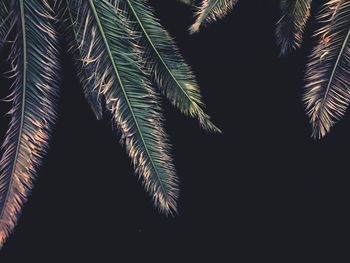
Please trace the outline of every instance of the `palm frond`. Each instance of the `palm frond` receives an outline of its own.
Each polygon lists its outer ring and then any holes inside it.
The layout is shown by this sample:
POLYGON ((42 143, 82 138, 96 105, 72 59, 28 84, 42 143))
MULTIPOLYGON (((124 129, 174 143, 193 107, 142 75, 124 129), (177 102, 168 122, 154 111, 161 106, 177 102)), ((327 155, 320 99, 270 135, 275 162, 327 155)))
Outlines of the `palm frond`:
POLYGON ((276 31, 277 41, 280 48, 281 55, 284 55, 291 51, 296 49, 300 47, 302 43, 304 30, 310 15, 311 5, 312 0, 281 0, 282 18, 278 21, 276 31))
POLYGON ((220 130, 210 121, 210 117, 202 110, 203 104, 199 88, 189 66, 184 60, 177 49, 173 40, 168 33, 161 25, 158 20, 154 17, 153 12, 147 4, 145 0, 124 0, 125 8, 133 21, 133 30, 141 33, 137 39, 137 45, 141 46, 142 50, 141 57, 145 70, 151 75, 158 86, 172 104, 185 114, 198 118, 202 127, 210 131, 218 132, 220 130))
POLYGON ((106 108, 110 110, 117 125, 122 135, 122 142, 126 144, 126 149, 133 162, 136 171, 142 179, 146 189, 151 195, 157 207, 166 214, 176 210, 177 183, 171 158, 168 152, 170 147, 162 128, 162 116, 160 111, 158 98, 150 86, 145 75, 140 69, 134 52, 137 47, 130 42, 133 37, 128 16, 124 9, 120 6, 116 7, 106 1, 91 0, 87 1, 77 0, 67 0, 68 7, 73 15, 75 29, 80 32, 78 36, 86 42, 89 48, 80 50, 84 54, 83 61, 89 61, 93 68, 95 83, 100 83, 99 90, 106 100, 106 108))
MULTIPOLYGON (((93 112, 95 116, 98 120, 102 119, 103 115, 102 102, 102 96, 99 91, 99 85, 96 85, 94 75, 94 66, 91 61, 87 59, 83 60, 84 54, 89 53, 89 48, 91 48, 85 40, 83 36, 79 35, 83 32, 76 29, 74 25, 78 22, 73 19, 73 17, 71 9, 65 6, 65 12, 62 13, 60 21, 62 25, 65 30, 65 34, 69 44, 69 51, 72 55, 75 61, 75 65, 77 69, 77 73, 81 83, 85 97, 93 112)), ((61 7, 66 4, 62 2, 59 6, 61 7)))
POLYGON ((213 22, 224 17, 225 16, 230 12, 238 1, 239 0, 202 0, 202 1, 196 13, 196 20, 189 30, 191 34, 192 33, 198 32, 203 23, 208 23, 213 22))
POLYGON ((37 168, 46 151, 49 138, 50 127, 56 117, 55 102, 58 93, 57 74, 58 57, 56 47, 56 38, 52 23, 52 11, 45 0, 39 6, 37 1, 31 0, 14 0, 12 22, 17 32, 10 56, 12 60, 13 73, 15 77, 12 94, 12 108, 9 113, 12 117, 4 142, 1 148, 2 156, 0 163, 0 248, 16 224, 23 204, 26 200, 33 185, 37 168))
POLYGON ((350 63, 350 2, 346 0, 331 0, 324 6, 318 19, 325 24, 316 34, 319 39, 318 45, 314 48, 308 64, 306 75, 306 93, 304 97, 306 107, 313 129, 313 137, 323 137, 330 129, 345 113, 350 101, 350 71, 349 67, 350 63))
POLYGON ((9 29, 10 15, 8 8, 8 2, 6 1, 2 1, 0 4, 0 48, 3 46, 6 41, 6 38, 8 34, 9 29))

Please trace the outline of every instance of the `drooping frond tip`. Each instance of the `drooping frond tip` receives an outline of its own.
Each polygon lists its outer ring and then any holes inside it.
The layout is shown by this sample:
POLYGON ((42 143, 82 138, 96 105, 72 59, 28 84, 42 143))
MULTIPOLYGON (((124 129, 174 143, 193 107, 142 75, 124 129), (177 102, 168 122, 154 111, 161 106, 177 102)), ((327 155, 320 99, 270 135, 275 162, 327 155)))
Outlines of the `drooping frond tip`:
POLYGON ((203 23, 210 23, 222 18, 228 14, 231 11, 238 1, 239 0, 203 0, 200 5, 197 9, 196 15, 196 19, 192 26, 189 29, 190 34, 192 34, 198 32, 203 23))
POLYGON ((310 15, 311 4, 312 0, 281 0, 281 4, 282 18, 278 21, 276 31, 277 42, 280 47, 280 51, 281 55, 286 55, 287 53, 300 47, 302 43, 304 30, 310 15))
POLYGON ((308 115, 313 128, 313 132, 312 136, 315 138, 322 138, 338 120, 342 118, 350 102, 350 72, 349 68, 350 62, 350 2, 343 0, 332 0, 327 3, 321 11, 318 20, 325 25, 317 31, 316 36, 319 40, 318 44, 314 49, 309 60, 306 75, 306 91, 304 98, 308 115))
POLYGON ((136 41, 136 45, 140 47, 140 63, 145 71, 151 76, 160 90, 175 107, 185 114, 198 119, 202 127, 208 131, 217 132, 221 132, 211 121, 209 116, 203 110, 204 105, 202 101, 202 97, 197 83, 190 67, 185 61, 176 47, 174 41, 168 33, 154 16, 153 11, 148 5, 146 0, 125 0, 123 8, 130 14, 131 26, 131 30, 138 32, 138 36, 134 38, 136 41))
POLYGON ((56 35, 53 27, 52 12, 46 0, 42 1, 40 5, 34 0, 15 1, 13 8, 12 24, 16 30, 16 35, 14 39, 10 56, 12 62, 14 81, 12 95, 12 108, 9 113, 11 117, 10 125, 4 142, 1 147, 0 174, 0 248, 2 246, 16 224, 23 205, 30 193, 36 174, 36 170, 46 150, 50 135, 50 128, 56 116, 55 108, 55 101, 58 91, 57 77, 58 65, 58 56, 56 48, 56 35))
POLYGON ((78 44, 84 39, 86 49, 82 45, 78 45, 83 61, 89 61, 89 63, 83 63, 82 68, 86 73, 93 72, 91 77, 106 104, 106 108, 112 113, 113 119, 122 135, 121 141, 125 146, 128 154, 131 158, 136 172, 141 178, 146 189, 152 197, 157 207, 166 214, 176 210, 177 184, 173 163, 169 153, 169 146, 162 125, 162 117, 159 107, 158 97, 152 89, 138 63, 138 57, 134 54, 139 54, 138 47, 134 42, 135 35, 132 28, 132 24, 125 6, 126 2, 114 1, 96 1, 67 0, 68 7, 75 22, 73 26, 76 33, 78 44))

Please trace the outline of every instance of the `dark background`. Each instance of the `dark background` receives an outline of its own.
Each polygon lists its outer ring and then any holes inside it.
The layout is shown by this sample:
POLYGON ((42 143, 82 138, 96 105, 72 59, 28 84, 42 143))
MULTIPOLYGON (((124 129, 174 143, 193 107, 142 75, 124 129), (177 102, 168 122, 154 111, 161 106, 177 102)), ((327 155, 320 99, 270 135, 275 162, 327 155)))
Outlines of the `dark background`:
MULTIPOLYGON (((254 0, 242 0, 230 15, 193 36, 188 36, 187 29, 193 20, 191 8, 172 0, 153 0, 151 2, 164 25, 175 39, 184 56, 195 72, 207 105, 207 110, 217 125, 225 132, 221 135, 208 134, 200 129, 196 121, 186 118, 165 101, 166 129, 174 146, 173 153, 178 174, 181 181, 181 197, 179 201, 179 215, 173 218, 166 218, 154 209, 151 201, 134 175, 129 159, 120 145, 109 120, 96 121, 84 98, 69 57, 64 57, 65 66, 61 98, 59 105, 60 116, 54 130, 49 153, 45 158, 34 190, 23 210, 23 214, 14 233, 0 253, 0 262, 19 262, 24 259, 31 262, 78 261, 115 262, 124 254, 131 258, 141 257, 143 261, 165 261, 179 257, 211 260, 215 262, 251 262, 255 259, 264 260, 314 262, 319 257, 333 261, 348 249, 348 241, 349 179, 350 119, 349 113, 322 141, 310 139, 311 131, 302 103, 304 66, 313 44, 312 32, 317 26, 314 19, 310 21, 303 48, 286 58, 280 58, 274 35, 275 23, 279 19, 278 1, 254 0)), ((3 136, 9 118, 2 118, 1 133, 3 136)), ((1 85, 1 96, 5 95, 6 85, 1 85)), ((9 105, 2 103, 3 114, 9 105)), ((315 11, 322 1, 315 1, 315 11)))

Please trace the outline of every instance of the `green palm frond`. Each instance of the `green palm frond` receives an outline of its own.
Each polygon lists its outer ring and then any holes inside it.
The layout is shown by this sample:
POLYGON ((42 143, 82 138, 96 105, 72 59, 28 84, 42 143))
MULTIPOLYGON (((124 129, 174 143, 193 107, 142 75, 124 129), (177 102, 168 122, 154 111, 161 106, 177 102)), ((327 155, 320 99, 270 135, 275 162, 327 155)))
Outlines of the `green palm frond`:
POLYGON ((313 129, 313 137, 323 137, 330 129, 344 114, 350 102, 350 6, 350 2, 345 0, 333 0, 326 3, 319 16, 319 20, 325 24, 316 34, 319 40, 318 44, 314 49, 310 58, 306 75, 306 93, 304 97, 308 113, 313 129))
POLYGON ((279 46, 281 50, 281 54, 284 55, 293 50, 300 47, 303 39, 303 35, 305 27, 310 15, 311 4, 312 0, 281 0, 281 4, 280 4, 282 12, 282 18, 278 21, 276 31, 277 41, 279 46))
POLYGON ((196 13, 196 20, 192 26, 190 28, 190 33, 193 33, 198 32, 203 23, 208 23, 213 22, 224 17, 225 16, 230 12, 238 1, 239 0, 202 0, 202 1, 196 13))
POLYGON ((56 113, 55 108, 55 102, 58 92, 57 76, 59 69, 57 65, 58 59, 56 35, 53 25, 52 11, 45 0, 39 6, 35 0, 13 1, 13 14, 11 22, 17 31, 12 47, 10 57, 15 78, 11 95, 12 104, 10 125, 4 142, 1 147, 2 155, 0 162, 0 248, 2 246, 16 224, 22 205, 26 200, 31 189, 36 173, 36 169, 47 149, 49 137, 50 128, 55 119, 56 113))
POLYGON ((202 110, 203 104, 198 85, 192 73, 190 68, 178 51, 173 40, 157 20, 154 16, 150 7, 148 7, 145 0, 125 0, 125 11, 130 14, 131 23, 133 31, 140 32, 136 44, 141 46, 142 51, 141 55, 142 63, 146 71, 151 75, 158 86, 172 104, 185 114, 198 118, 202 127, 210 131, 218 132, 219 130, 210 120, 209 116, 202 110))
POLYGON ((113 114, 114 120, 122 134, 122 139, 138 173, 143 179, 145 187, 149 191, 158 207, 166 213, 176 210, 175 199, 177 195, 177 184, 171 159, 168 151, 169 147, 162 126, 162 116, 158 104, 158 98, 150 86, 144 73, 140 70, 137 60, 135 47, 129 40, 131 31, 126 13, 120 6, 116 7, 106 1, 97 1, 67 0, 68 8, 70 9, 75 22, 73 26, 77 33, 79 43, 84 39, 87 48, 82 48, 83 59, 94 71, 94 82, 105 99, 108 110, 113 114))

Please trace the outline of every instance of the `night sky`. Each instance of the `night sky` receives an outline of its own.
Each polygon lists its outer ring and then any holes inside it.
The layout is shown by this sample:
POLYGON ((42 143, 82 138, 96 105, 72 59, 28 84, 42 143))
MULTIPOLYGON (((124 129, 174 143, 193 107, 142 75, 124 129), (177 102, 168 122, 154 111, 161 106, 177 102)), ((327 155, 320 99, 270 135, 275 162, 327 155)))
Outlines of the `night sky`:
MULTIPOLYGON (((117 132, 111 128, 110 116, 106 113, 104 121, 97 121, 84 98, 70 56, 63 57, 64 68, 58 120, 53 132, 49 151, 38 173, 38 179, 17 227, 0 254, 0 262, 51 262, 55 260, 85 262, 116 262, 125 254, 131 258, 138 257, 148 263, 150 259, 163 262, 179 257, 183 258, 210 259, 214 262, 261 262, 265 260, 283 262, 312 262, 320 257, 331 262, 340 262, 335 258, 350 245, 342 240, 349 237, 346 227, 349 223, 348 210, 350 199, 349 151, 350 147, 350 113, 346 115, 323 140, 311 139, 311 130, 302 101, 305 66, 315 40, 311 36, 317 25, 314 19, 309 22, 303 47, 288 57, 280 58, 274 35, 275 25, 279 18, 278 1, 254 0, 241 0, 233 12, 223 20, 202 29, 199 34, 189 36, 187 29, 193 20, 192 9, 174 0, 151 0, 157 15, 176 41, 181 52, 192 67, 202 90, 207 110, 216 124, 223 130, 223 134, 210 134, 200 129, 197 121, 184 116, 163 99, 166 121, 165 126, 173 146, 172 151, 180 183, 179 215, 168 218, 157 212, 151 200, 134 174, 131 162, 120 144, 117 132)), ((6 95, 8 80, 2 77, 0 93, 2 98, 6 95)), ((2 117, 0 134, 2 139, 10 118, 2 117)), ((1 103, 1 116, 9 109, 9 104, 1 103)), ((322 1, 315 1, 314 12, 322 1)), ((1 68, 6 70, 6 64, 2 62, 1 68)))

